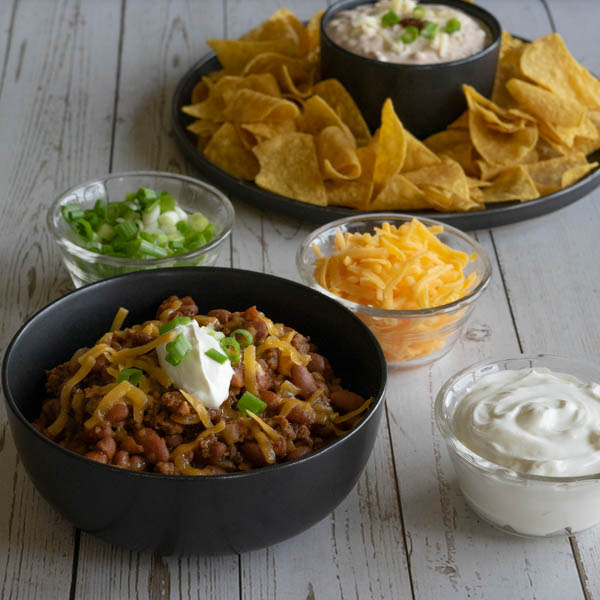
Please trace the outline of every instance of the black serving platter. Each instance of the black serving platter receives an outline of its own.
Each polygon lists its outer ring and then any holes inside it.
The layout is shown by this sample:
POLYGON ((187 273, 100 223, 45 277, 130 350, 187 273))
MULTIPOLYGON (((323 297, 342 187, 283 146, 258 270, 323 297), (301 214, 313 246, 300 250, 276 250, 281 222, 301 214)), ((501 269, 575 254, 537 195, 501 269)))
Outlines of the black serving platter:
MULTIPOLYGON (((207 74, 222 67, 214 53, 209 53, 196 63, 183 77, 176 88, 172 102, 172 116, 175 138, 186 159, 193 164, 203 177, 219 188, 231 198, 240 199, 261 209, 305 221, 322 224, 358 213, 356 209, 334 206, 318 206, 295 200, 261 188, 252 182, 236 178, 213 164, 197 150, 194 135, 185 128, 195 120, 182 112, 181 107, 190 104, 193 87, 207 74)), ((515 223, 547 214, 567 206, 584 197, 600 184, 600 168, 596 168, 582 179, 569 187, 539 198, 525 202, 505 202, 482 210, 466 212, 400 211, 420 217, 431 218, 464 230, 485 229, 515 223)), ((592 161, 600 161, 600 149, 587 157, 592 161)))

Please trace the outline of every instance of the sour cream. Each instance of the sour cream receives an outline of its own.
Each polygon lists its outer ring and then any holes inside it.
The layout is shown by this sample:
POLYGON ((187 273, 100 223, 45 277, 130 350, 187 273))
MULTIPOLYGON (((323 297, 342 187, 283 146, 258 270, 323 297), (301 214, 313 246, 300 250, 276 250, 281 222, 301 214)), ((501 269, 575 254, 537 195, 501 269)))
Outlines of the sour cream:
POLYGON ((156 349, 160 365, 167 374, 175 386, 192 395, 206 407, 216 409, 228 398, 230 383, 234 372, 228 359, 222 364, 207 356, 206 352, 211 349, 224 353, 218 342, 211 334, 212 329, 205 327, 201 327, 193 320, 189 323, 177 326, 175 330, 185 336, 193 347, 176 367, 166 360, 167 351, 166 344, 159 345, 156 349))
POLYGON ((521 473, 558 477, 580 476, 600 473, 600 385, 596 383, 585 383, 573 376, 543 368, 502 371, 488 375, 479 380, 457 407, 453 420, 455 436, 472 452, 494 463, 521 473))

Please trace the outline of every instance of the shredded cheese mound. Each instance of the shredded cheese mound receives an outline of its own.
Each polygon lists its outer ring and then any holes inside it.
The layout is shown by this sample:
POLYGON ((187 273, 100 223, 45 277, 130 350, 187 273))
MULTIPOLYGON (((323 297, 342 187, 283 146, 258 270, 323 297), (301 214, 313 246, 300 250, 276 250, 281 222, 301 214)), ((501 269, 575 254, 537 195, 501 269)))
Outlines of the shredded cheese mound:
MULTIPOLYGON (((465 277, 464 270, 475 257, 447 246, 437 237, 443 230, 442 226, 427 226, 416 219, 396 227, 386 222, 374 229, 374 234, 336 231, 333 254, 325 256, 314 246, 316 256, 314 278, 321 286, 337 296, 365 306, 394 310, 415 310, 443 306, 464 297, 476 284, 476 272, 465 277)), ((452 314, 419 318, 386 318, 357 314, 372 330, 378 339, 388 360, 394 362, 410 360, 436 352, 443 346, 449 332, 443 329, 461 317, 462 311, 452 314)))

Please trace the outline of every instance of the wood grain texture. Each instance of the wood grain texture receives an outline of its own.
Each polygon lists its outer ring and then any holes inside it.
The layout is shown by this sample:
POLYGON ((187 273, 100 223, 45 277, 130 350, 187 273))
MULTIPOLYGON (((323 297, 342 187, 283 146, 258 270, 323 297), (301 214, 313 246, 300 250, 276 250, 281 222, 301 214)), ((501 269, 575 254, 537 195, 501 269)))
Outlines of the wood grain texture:
MULTIPOLYGON (((10 38, 10 44, 4 56, 0 102, 0 177, 3 183, 0 193, 0 220, 2 231, 0 238, 0 351, 4 350, 10 337, 26 318, 71 287, 46 228, 46 211, 56 195, 73 182, 85 179, 98 169, 107 170, 110 145, 110 122, 114 95, 119 23, 118 2, 82 3, 72 0, 51 2, 26 0, 18 3, 13 14, 12 3, 2 3, 0 18, 2 24, 0 48, 5 52, 3 42, 10 38), (103 23, 107 29, 100 31, 96 23, 103 23), (103 63, 95 59, 103 55, 103 63)), ((73 552, 73 528, 42 500, 34 489, 18 460, 2 408, 0 455, 0 478, 4 483, 0 503, 0 598, 67 598, 70 590, 73 552)))
MULTIPOLYGON (((207 50, 204 39, 223 36, 223 13, 221 0, 197 2, 180 0, 167 3, 152 3, 150 11, 148 2, 128 0, 123 16, 123 35, 115 135, 113 150, 113 170, 153 169, 187 173, 191 171, 176 148, 172 136, 170 113, 170 101, 178 80, 207 50)), ((76 599, 131 598, 154 600, 161 598, 193 598, 202 597, 226 600, 238 596, 238 560, 236 556, 223 558, 163 557, 125 551, 104 543, 87 534, 81 533, 76 599)), ((230 265, 229 244, 220 257, 222 264, 230 265)))

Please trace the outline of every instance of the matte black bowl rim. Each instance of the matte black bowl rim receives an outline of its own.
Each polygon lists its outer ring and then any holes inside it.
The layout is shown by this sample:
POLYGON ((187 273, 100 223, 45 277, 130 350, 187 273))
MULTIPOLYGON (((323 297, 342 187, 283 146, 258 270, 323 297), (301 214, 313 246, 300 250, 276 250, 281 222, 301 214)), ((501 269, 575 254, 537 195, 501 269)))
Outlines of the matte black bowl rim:
MULTIPOLYGON (((488 46, 476 53, 460 59, 439 63, 419 64, 386 62, 354 53, 339 45, 329 36, 326 30, 326 26, 337 13, 353 0, 340 0, 328 8, 323 15, 320 22, 320 35, 337 48, 342 53, 355 60, 363 61, 366 68, 374 63, 383 68, 392 71, 412 70, 421 71, 441 71, 459 66, 476 60, 494 52, 501 39, 502 30, 500 24, 494 15, 482 7, 459 0, 422 0, 422 4, 440 4, 455 8, 483 22, 489 28, 492 39, 488 46)), ((352 8, 364 4, 373 4, 375 0, 358 0, 352 8)))
POLYGON ((268 274, 240 269, 219 267, 197 267, 198 270, 219 271, 226 273, 251 272, 264 277, 280 280, 302 289, 303 293, 309 293, 333 303, 338 309, 349 313, 360 322, 364 329, 364 335, 372 339, 377 350, 377 358, 380 366, 382 385, 364 418, 348 433, 313 453, 296 460, 250 470, 250 471, 207 476, 167 475, 156 473, 134 471, 96 462, 63 447, 49 439, 36 429, 24 416, 14 400, 8 386, 8 360, 12 349, 23 332, 34 325, 34 321, 44 317, 45 313, 51 311, 52 307, 73 295, 82 293, 89 288, 94 288, 100 293, 103 286, 112 285, 113 281, 127 278, 146 277, 150 274, 171 271, 188 272, 195 267, 179 267, 129 273, 98 281, 75 290, 55 300, 37 312, 22 325, 14 335, 6 350, 2 367, 2 382, 5 400, 10 409, 26 428, 54 450, 62 453, 69 457, 83 461, 92 469, 109 469, 124 476, 147 477, 158 480, 175 480, 192 484, 214 480, 226 480, 256 477, 260 477, 262 473, 269 473, 274 470, 293 469, 295 465, 312 461, 356 434, 372 417, 384 399, 387 380, 386 362, 380 346, 372 332, 350 311, 337 302, 302 284, 280 277, 268 274))
POLYGON ((86 260, 92 263, 105 263, 115 267, 122 266, 137 266, 142 267, 168 265, 176 261, 180 261, 200 257, 216 248, 227 239, 232 232, 235 220, 235 211, 231 202, 224 192, 210 183, 193 177, 181 174, 161 171, 140 170, 138 171, 116 172, 103 175, 72 186, 58 195, 50 207, 47 214, 47 224, 56 243, 67 250, 71 256, 86 260), (109 256, 97 253, 77 244, 61 234, 55 226, 54 219, 58 207, 67 195, 74 194, 76 190, 90 186, 101 180, 106 181, 122 178, 145 177, 161 177, 167 179, 173 179, 200 187, 213 194, 225 208, 226 216, 222 231, 212 240, 203 246, 187 252, 162 258, 141 259, 109 256))

